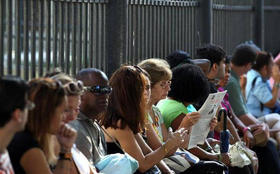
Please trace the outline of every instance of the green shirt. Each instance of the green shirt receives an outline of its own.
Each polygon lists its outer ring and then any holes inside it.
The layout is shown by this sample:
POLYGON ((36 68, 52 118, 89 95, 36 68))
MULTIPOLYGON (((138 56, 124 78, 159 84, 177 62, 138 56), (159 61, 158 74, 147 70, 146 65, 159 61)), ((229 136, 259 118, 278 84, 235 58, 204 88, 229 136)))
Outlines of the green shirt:
POLYGON ((232 70, 231 72, 231 76, 228 83, 225 88, 226 89, 228 94, 229 94, 229 101, 232 108, 234 112, 238 117, 240 116, 248 113, 245 100, 242 94, 240 85, 239 81, 240 79, 238 75, 232 70))
POLYGON ((169 99, 163 99, 165 100, 161 100, 157 105, 163 117, 164 123, 166 127, 167 128, 171 127, 171 125, 172 121, 176 119, 181 113, 186 114, 190 112, 194 112, 196 111, 194 107, 191 105, 190 105, 187 107, 182 103, 175 100, 169 99))

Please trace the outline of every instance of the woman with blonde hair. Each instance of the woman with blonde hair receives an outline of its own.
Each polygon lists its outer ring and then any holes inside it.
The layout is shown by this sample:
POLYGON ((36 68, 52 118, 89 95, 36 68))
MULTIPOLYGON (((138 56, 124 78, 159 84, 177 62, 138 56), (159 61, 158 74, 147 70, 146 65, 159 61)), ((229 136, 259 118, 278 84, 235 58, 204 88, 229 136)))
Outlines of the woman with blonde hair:
POLYGON ((22 132, 17 133, 8 148, 10 153, 12 163, 16 173, 37 174, 52 174, 50 173, 59 174, 70 173, 72 165, 71 164, 71 149, 76 137, 76 132, 72 129, 62 122, 67 104, 67 100, 65 91, 62 85, 57 81, 47 78, 37 78, 39 79, 34 79, 29 82, 30 87, 29 96, 29 100, 33 102, 37 107, 28 113, 28 119, 26 129, 22 132), (58 159, 56 158, 55 151, 52 140, 52 135, 56 135, 58 141, 61 147, 59 157, 58 159))
MULTIPOLYGON (((55 75, 50 78, 57 80, 61 82, 66 92, 68 103, 67 107, 65 111, 65 117, 63 121, 66 123, 68 123, 74 120, 76 120, 79 113, 81 101, 81 95, 82 95, 84 91, 84 87, 82 81, 77 80, 64 73, 59 73, 55 75)), ((93 166, 91 165, 90 164, 88 160, 83 154, 76 146, 75 143, 71 149, 73 161, 73 165, 75 165, 77 170, 74 170, 73 173, 88 174, 90 174, 97 173, 93 166)))

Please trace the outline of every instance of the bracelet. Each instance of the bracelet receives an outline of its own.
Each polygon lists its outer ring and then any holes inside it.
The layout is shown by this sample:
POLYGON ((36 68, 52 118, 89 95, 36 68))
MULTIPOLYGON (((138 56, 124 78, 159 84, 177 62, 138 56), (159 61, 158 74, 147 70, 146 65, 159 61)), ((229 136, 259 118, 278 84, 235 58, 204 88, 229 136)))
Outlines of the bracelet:
POLYGON ((165 142, 162 146, 164 150, 165 154, 165 155, 169 152, 166 146, 166 144, 165 142))
POLYGON ((251 128, 249 127, 244 127, 243 130, 243 134, 244 134, 248 131, 252 132, 251 131, 251 128))
POLYGON ((64 153, 60 152, 59 155, 59 160, 70 160, 71 161, 72 156, 71 152, 68 152, 64 153))
POLYGON ((220 161, 221 163, 222 159, 222 155, 220 154, 218 154, 218 161, 220 161))
POLYGON ((274 84, 276 88, 280 88, 280 83, 279 82, 274 84))

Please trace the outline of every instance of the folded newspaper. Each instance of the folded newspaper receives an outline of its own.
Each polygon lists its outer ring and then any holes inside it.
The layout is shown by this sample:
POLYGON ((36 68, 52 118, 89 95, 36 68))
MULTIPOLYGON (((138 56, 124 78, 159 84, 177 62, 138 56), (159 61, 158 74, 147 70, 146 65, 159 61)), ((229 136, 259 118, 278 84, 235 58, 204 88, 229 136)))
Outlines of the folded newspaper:
POLYGON ((200 113, 201 117, 199 120, 192 128, 189 144, 188 149, 190 149, 198 145, 199 144, 204 144, 205 139, 206 139, 210 129, 209 125, 212 119, 216 114, 217 110, 219 107, 227 91, 222 91, 224 92, 211 93, 206 100, 198 112, 200 113))

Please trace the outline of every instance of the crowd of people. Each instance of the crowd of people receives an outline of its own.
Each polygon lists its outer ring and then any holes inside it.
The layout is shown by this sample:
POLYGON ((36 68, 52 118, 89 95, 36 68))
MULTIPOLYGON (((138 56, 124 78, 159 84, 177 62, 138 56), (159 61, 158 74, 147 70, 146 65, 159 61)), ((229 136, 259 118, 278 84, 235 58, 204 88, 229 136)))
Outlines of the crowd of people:
POLYGON ((143 60, 136 65, 123 65, 116 70, 109 79, 105 73, 98 69, 92 68, 81 69, 74 77, 60 71, 49 72, 44 77, 34 78, 27 82, 18 77, 12 76, 6 76, 0 77, 0 133, 0 174, 49 174, 53 173, 66 174, 88 174, 105 173, 120 174, 133 173, 158 174, 162 173, 173 174, 221 174, 225 173, 234 174, 280 174, 280 160, 279 156, 280 144, 280 103, 278 102, 280 85, 279 58, 274 59, 270 53, 260 50, 255 44, 247 43, 238 45, 230 57, 219 45, 210 44, 197 48, 196 55, 193 59, 187 52, 180 50, 172 53, 164 58, 151 58, 143 60), (206 116, 199 112, 209 94, 218 92, 226 92, 222 101, 206 126, 209 131, 204 143, 189 147, 191 136, 200 132, 193 132, 193 127, 206 116), (221 133, 226 126, 229 132, 229 148, 224 151, 219 150, 223 138, 221 133), (219 113, 225 110, 223 119, 218 118, 219 113))

